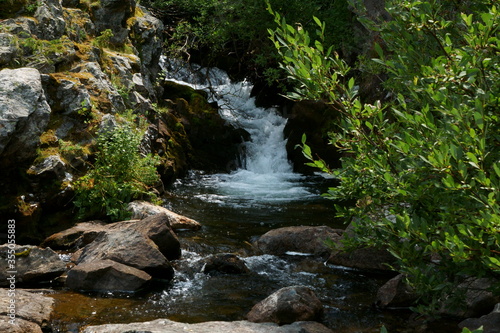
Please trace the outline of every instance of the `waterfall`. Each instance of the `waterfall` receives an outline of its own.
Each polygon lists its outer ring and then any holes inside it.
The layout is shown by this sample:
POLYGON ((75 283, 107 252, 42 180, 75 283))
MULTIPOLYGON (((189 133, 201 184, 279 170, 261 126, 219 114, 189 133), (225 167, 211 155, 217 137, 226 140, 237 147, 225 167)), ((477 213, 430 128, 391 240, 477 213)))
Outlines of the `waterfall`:
POLYGON ((314 195, 308 190, 303 176, 293 173, 292 163, 287 159, 286 144, 283 131, 287 120, 279 114, 275 108, 260 108, 255 105, 255 99, 251 95, 252 86, 248 81, 232 82, 224 71, 217 68, 204 68, 194 65, 188 66, 178 61, 163 58, 162 64, 167 80, 190 86, 196 89, 208 91, 210 100, 218 103, 220 116, 236 127, 246 130, 250 135, 250 140, 244 143, 241 159, 241 168, 229 174, 208 175, 202 178, 208 188, 214 189, 215 193, 199 194, 205 199, 220 203, 227 203, 245 205, 249 203, 278 202, 284 202, 296 200, 301 200, 314 195))

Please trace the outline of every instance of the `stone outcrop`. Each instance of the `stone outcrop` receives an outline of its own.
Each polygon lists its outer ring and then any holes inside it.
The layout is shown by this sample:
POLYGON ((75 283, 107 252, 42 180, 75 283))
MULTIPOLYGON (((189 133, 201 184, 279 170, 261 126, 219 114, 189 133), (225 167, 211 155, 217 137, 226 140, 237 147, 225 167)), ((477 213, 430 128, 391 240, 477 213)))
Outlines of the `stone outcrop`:
POLYGON ((33 68, 20 68, 16 69, 4 69, 0 71, 0 165, 5 168, 17 163, 21 163, 34 157, 36 153, 36 149, 39 145, 39 138, 45 129, 49 121, 51 110, 46 100, 39 71, 33 68))
POLYGON ((303 286, 294 286, 290 287, 282 288, 254 306, 247 315, 247 319, 252 322, 273 322, 281 325, 288 324, 299 321, 318 321, 323 311, 323 307, 321 302, 310 288, 303 286))
POLYGON ((208 322, 193 324, 180 323, 165 319, 158 319, 150 322, 123 324, 111 324, 87 327, 82 333, 115 333, 138 332, 163 333, 163 332, 176 333, 190 332, 203 333, 211 333, 215 332, 222 333, 319 333, 333 333, 333 331, 318 323, 312 322, 297 322, 292 324, 280 326, 273 323, 256 323, 245 321, 224 322, 220 321, 208 322))
POLYGON ((42 333, 42 327, 46 332, 49 325, 49 321, 54 308, 54 301, 52 298, 20 289, 15 289, 15 324, 10 323, 10 312, 9 308, 11 297, 9 289, 0 289, 0 331, 8 333, 42 333))
POLYGON ((312 255, 316 257, 328 258, 332 250, 325 244, 326 240, 336 241, 342 236, 343 230, 330 228, 325 226, 297 226, 295 227, 287 227, 272 230, 261 236, 254 244, 257 249, 266 254, 283 255, 289 252, 298 252, 312 255))
POLYGON ((10 246, 6 244, 0 246, 0 277, 0 286, 8 286, 10 282, 7 279, 10 275, 9 271, 16 271, 15 276, 15 284, 19 287, 28 285, 31 286, 43 283, 47 283, 63 274, 66 270, 66 265, 61 259, 58 254, 49 248, 42 249, 36 246, 28 245, 20 245, 10 246), (11 260, 16 262, 11 266, 11 260))
MULTIPOLYGON (((238 144, 242 142, 242 133, 228 125, 220 118, 215 105, 208 103, 203 93, 162 87, 157 82, 164 39, 164 24, 135 0, 117 1, 39 0, 32 7, 25 1, 0 2, 0 132, 0 194, 6 198, 0 212, 18 221, 18 231, 29 243, 41 235, 38 222, 41 218, 62 225, 61 217, 70 222, 76 210, 71 205, 74 195, 74 181, 87 172, 94 160, 94 142, 99 130, 112 117, 115 123, 130 121, 135 116, 149 125, 140 150, 143 154, 153 153, 162 159, 158 169, 165 183, 171 182, 193 168, 212 171, 225 171, 235 167, 231 162, 238 157, 238 144), (28 173, 28 177, 19 179, 19 173, 28 173)), ((193 229, 199 228, 194 221, 186 228, 193 229)), ((160 183, 157 190, 163 191, 160 183)))

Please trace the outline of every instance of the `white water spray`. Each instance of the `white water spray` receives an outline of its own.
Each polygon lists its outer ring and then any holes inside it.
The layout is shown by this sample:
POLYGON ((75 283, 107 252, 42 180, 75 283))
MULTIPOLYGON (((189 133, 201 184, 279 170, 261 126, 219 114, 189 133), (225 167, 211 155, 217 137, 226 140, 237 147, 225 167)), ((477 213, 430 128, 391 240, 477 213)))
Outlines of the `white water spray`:
POLYGON ((291 163, 287 160, 286 143, 283 132, 287 121, 273 108, 268 109, 256 107, 255 100, 251 95, 252 85, 245 81, 236 83, 232 83, 225 72, 216 68, 209 69, 193 66, 189 68, 177 61, 163 59, 163 65, 166 75, 166 80, 172 81, 209 92, 211 101, 215 101, 219 106, 219 113, 225 120, 237 127, 246 130, 250 135, 250 140, 244 144, 241 168, 229 174, 223 174, 211 175, 204 178, 207 187, 216 189, 216 193, 203 194, 199 196, 205 199, 220 203, 228 203, 234 205, 245 205, 257 203, 276 202, 284 202, 303 199, 313 196, 304 186, 302 175, 294 173, 291 163))

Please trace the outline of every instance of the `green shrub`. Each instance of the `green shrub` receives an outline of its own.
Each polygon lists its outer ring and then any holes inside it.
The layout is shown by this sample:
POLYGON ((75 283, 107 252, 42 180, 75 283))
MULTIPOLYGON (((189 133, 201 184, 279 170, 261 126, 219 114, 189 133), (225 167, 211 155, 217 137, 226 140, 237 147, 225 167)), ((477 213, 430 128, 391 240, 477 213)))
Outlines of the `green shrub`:
POLYGON ((125 123, 111 130, 103 131, 98 135, 96 142, 96 160, 92 169, 75 183, 76 198, 74 203, 80 210, 80 217, 94 217, 107 216, 112 220, 118 220, 128 218, 128 213, 125 209, 127 204, 131 201, 143 197, 155 197, 148 189, 160 180, 156 170, 158 159, 150 155, 142 156, 138 149, 143 135, 127 123, 125 123))
POLYGON ((379 56, 375 61, 384 67, 389 79, 386 86, 394 98, 386 103, 365 104, 359 98, 354 78, 348 78, 350 68, 331 49, 324 46, 325 25, 317 19, 319 39, 313 42, 307 32, 290 26, 276 13, 277 30, 269 32, 282 57, 282 66, 297 84, 297 88, 290 98, 324 100, 342 117, 337 127, 330 132, 331 143, 345 152, 340 170, 330 170, 322 160, 317 160, 303 138, 303 153, 311 160, 311 164, 340 179, 340 186, 329 189, 327 196, 335 200, 356 200, 356 206, 346 208, 338 207, 340 215, 353 220, 354 234, 347 243, 353 247, 369 245, 388 248, 398 261, 397 269, 406 275, 407 281, 421 298, 417 312, 433 314, 443 306, 451 307, 463 304, 463 289, 456 286, 472 277, 489 277, 498 282, 494 288, 499 288, 500 266, 500 149, 500 40, 499 36, 500 12, 488 1, 468 1, 465 8, 442 6, 440 1, 387 2, 392 21, 384 23, 371 23, 385 43, 374 47, 379 56))

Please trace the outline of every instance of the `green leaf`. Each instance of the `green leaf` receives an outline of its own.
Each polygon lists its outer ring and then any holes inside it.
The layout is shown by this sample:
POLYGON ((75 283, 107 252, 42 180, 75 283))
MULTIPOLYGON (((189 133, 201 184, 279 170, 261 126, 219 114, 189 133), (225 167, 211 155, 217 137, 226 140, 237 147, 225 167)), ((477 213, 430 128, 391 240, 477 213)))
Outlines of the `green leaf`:
POLYGON ((484 127, 484 120, 483 115, 479 112, 474 112, 474 119, 477 126, 478 126, 482 131, 484 127))

